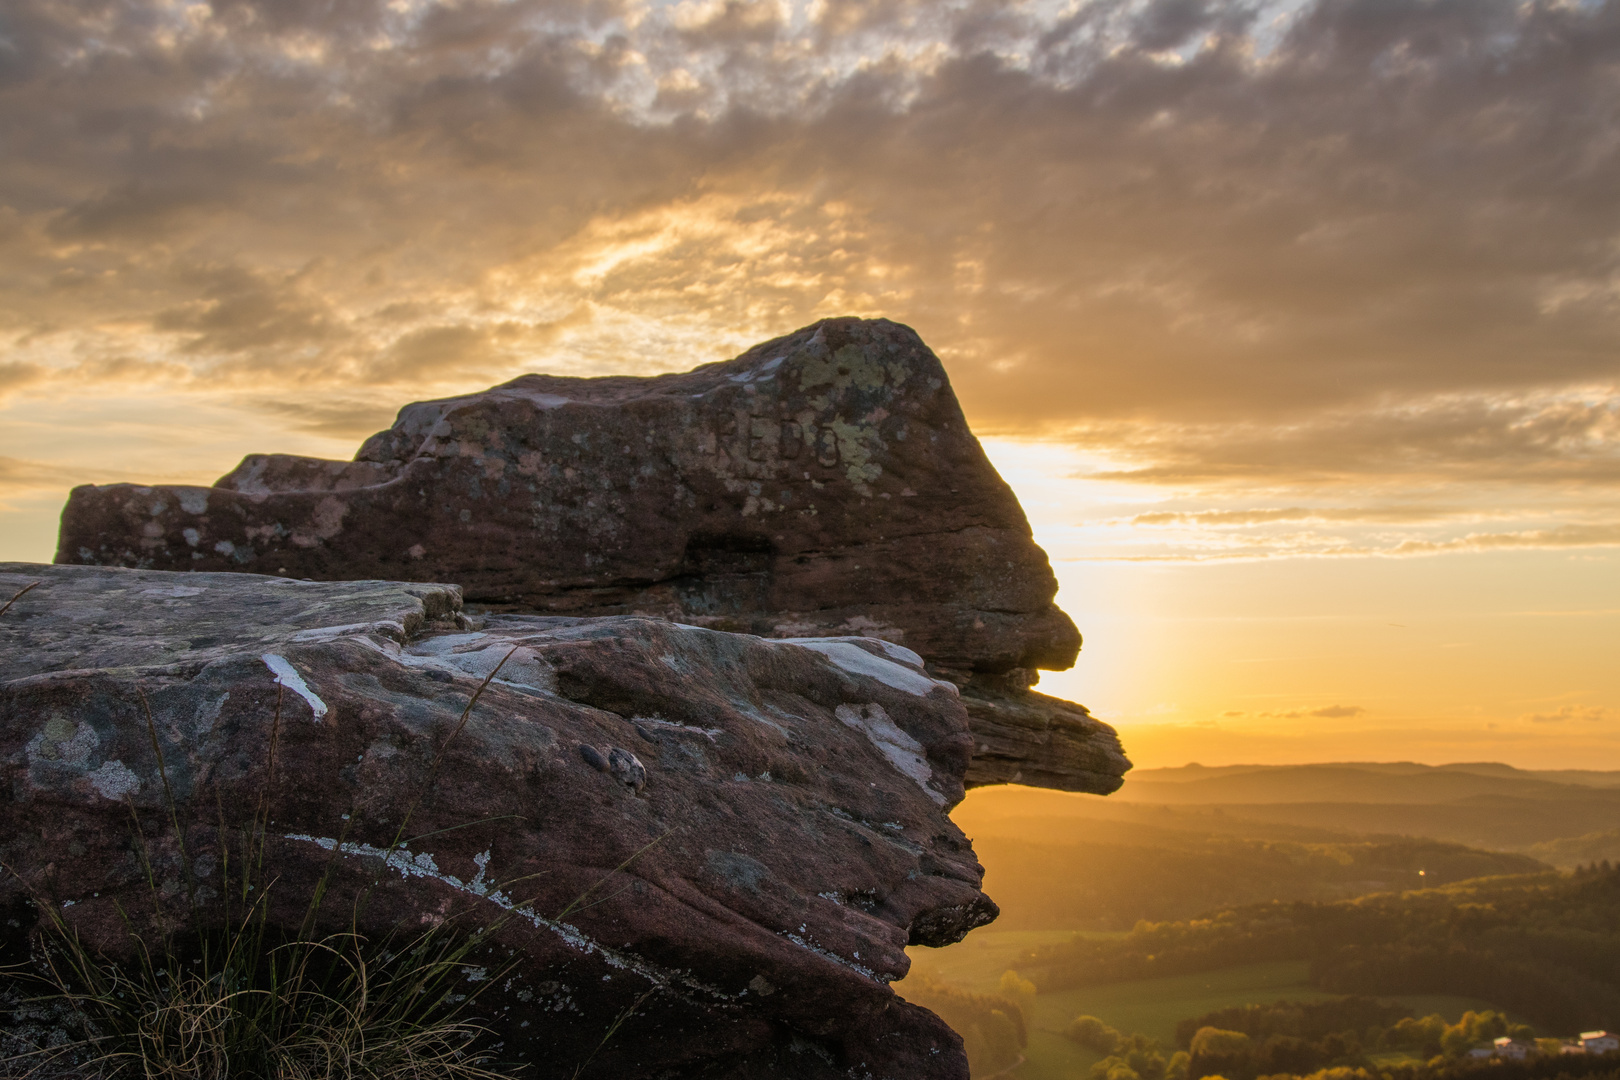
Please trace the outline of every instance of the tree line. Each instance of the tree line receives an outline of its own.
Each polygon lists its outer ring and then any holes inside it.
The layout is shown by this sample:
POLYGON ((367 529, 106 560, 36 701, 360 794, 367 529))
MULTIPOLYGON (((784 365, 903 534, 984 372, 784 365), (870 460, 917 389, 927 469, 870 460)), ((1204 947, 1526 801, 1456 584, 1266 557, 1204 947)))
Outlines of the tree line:
POLYGON ((1120 1033, 1092 1015, 1076 1017, 1064 1032, 1070 1039, 1103 1057, 1091 1067, 1089 1080, 1552 1080, 1557 1077, 1618 1077, 1620 1059, 1613 1055, 1551 1055, 1522 1061, 1478 1060, 1467 1056, 1470 1049, 1502 1036, 1528 1040, 1534 1031, 1493 1010, 1469 1011, 1453 1023, 1438 1015, 1419 1017, 1401 1005, 1354 997, 1322 1002, 1281 1002, 1225 1008, 1182 1021, 1176 1029, 1176 1049, 1168 1055, 1146 1035, 1120 1033))
POLYGON ((1356 995, 1449 994, 1483 999, 1554 1034, 1613 1025, 1620 1016, 1620 869, 1596 867, 1575 875, 1544 874, 1482 879, 1436 889, 1373 896, 1332 903, 1293 902, 1247 905, 1191 920, 1138 924, 1124 939, 1081 939, 1032 951, 1019 962, 1047 992, 1134 979, 1190 974, 1267 961, 1308 960, 1310 984, 1327 992, 1356 995))

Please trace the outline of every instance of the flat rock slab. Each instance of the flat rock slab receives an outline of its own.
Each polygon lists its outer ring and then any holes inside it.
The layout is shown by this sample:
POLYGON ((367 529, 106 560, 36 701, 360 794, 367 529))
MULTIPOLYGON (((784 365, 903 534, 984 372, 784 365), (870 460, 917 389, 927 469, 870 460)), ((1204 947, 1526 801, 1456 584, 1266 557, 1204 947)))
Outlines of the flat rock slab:
POLYGON ((1053 604, 1057 583, 1015 497, 971 434, 939 360, 911 329, 885 320, 829 319, 728 360, 656 378, 570 378, 533 374, 477 394, 407 405, 391 428, 368 439, 350 463, 274 454, 251 455, 212 487, 112 485, 74 488, 63 515, 57 563, 209 572, 237 571, 313 580, 370 579, 456 583, 470 602, 486 608, 563 615, 655 614, 693 625, 779 638, 849 635, 878 637, 905 646, 968 691, 981 744, 1001 751, 967 776, 970 784, 1022 781, 1099 794, 1114 791, 1129 766, 1113 730, 1076 706, 1021 694, 1032 670, 1071 667, 1082 642, 1073 622, 1053 604))
POLYGON ((222 886, 221 857, 268 799, 273 918, 295 926, 317 878, 335 857, 337 878, 322 920, 345 926, 353 898, 377 881, 360 929, 499 924, 497 951, 517 958, 509 980, 486 1001, 510 1052, 546 1076, 571 1076, 624 1008, 642 1002, 586 1074, 617 1077, 967 1077, 959 1039, 932 1014, 899 1000, 887 985, 907 971, 906 944, 945 945, 995 917, 969 843, 945 814, 961 797, 972 740, 957 687, 930 676, 914 652, 876 639, 769 640, 643 617, 465 616, 455 587, 372 581, 313 583, 252 576, 0 563, 0 603, 37 580, 0 620, 0 761, 9 798, 0 809, 0 858, 20 875, 0 879, 0 903, 24 926, 35 921, 29 898, 55 906, 87 940, 117 952, 130 946, 116 903, 143 925, 184 916, 183 867, 164 792, 172 792, 204 909, 222 886), (156 896, 141 871, 132 808, 156 868, 156 896), (403 846, 389 846, 412 804, 419 801, 403 846))

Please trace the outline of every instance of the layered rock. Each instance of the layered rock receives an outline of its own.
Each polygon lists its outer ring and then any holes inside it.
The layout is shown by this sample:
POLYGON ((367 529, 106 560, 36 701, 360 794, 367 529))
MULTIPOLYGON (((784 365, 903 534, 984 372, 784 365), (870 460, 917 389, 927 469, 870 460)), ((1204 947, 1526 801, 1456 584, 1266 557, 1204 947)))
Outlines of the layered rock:
POLYGON ((252 575, 0 564, 0 602, 37 581, 0 619, 0 764, 9 798, 0 808, 0 861, 22 875, 0 877, 0 899, 16 924, 35 918, 25 900, 52 905, 92 944, 117 952, 130 946, 119 905, 143 928, 158 916, 183 920, 186 867, 205 912, 220 886, 221 862, 267 799, 274 920, 296 926, 316 878, 337 858, 325 923, 345 926, 356 894, 380 880, 361 917, 367 935, 444 920, 451 926, 499 924, 496 952, 518 958, 486 1002, 509 1054, 533 1062, 538 1076, 570 1076, 626 1006, 642 1002, 588 1073, 616 1077, 967 1077, 959 1039, 932 1014, 899 1000, 886 985, 907 971, 906 944, 946 945, 995 916, 970 845, 946 814, 961 797, 972 740, 956 686, 932 677, 909 649, 870 639, 769 640, 644 617, 466 616, 455 586, 368 581, 314 583, 252 575), (404 846, 390 847, 402 820, 419 799, 404 846), (155 867, 155 894, 142 868, 142 847, 155 867), (169 800, 189 854, 183 864, 169 800))
POLYGON ((352 462, 253 454, 212 487, 114 485, 77 487, 64 512, 56 562, 194 571, 243 571, 319 580, 371 578, 455 582, 477 606, 560 615, 655 614, 690 624, 767 636, 864 635, 907 646, 963 689, 982 748, 969 783, 1028 781, 1077 791, 1112 792, 1128 767, 1113 732, 1078 706, 1025 692, 1034 669, 1063 669, 1074 663, 1081 635, 1053 602, 1057 583, 1011 490, 997 474, 968 427, 939 360, 910 329, 882 320, 833 319, 681 375, 582 379, 530 374, 482 393, 408 405, 391 428, 368 439, 352 462))

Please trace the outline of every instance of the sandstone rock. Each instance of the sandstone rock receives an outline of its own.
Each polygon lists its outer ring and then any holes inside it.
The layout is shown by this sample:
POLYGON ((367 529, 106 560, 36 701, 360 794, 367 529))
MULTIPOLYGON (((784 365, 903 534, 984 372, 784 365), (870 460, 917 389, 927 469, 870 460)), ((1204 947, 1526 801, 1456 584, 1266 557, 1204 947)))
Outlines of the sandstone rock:
MULTIPOLYGON (((161 891, 179 897, 182 868, 163 793, 172 790, 205 907, 220 885, 220 856, 268 796, 276 919, 295 926, 313 882, 337 852, 338 880, 324 917, 343 926, 355 893, 382 874, 360 929, 373 934, 447 918, 478 926, 505 915, 497 940, 519 963, 491 1001, 510 1052, 534 1061, 537 1076, 570 1076, 623 1008, 653 990, 587 1074, 616 1077, 967 1077, 959 1039, 932 1014, 899 1000, 886 985, 907 971, 906 944, 945 945, 994 917, 971 846, 945 814, 961 798, 971 739, 957 688, 928 675, 914 652, 867 639, 773 641, 642 617, 466 616, 454 586, 368 581, 309 583, 254 575, 0 564, 0 601, 39 580, 0 620, 0 764, 9 798, 0 808, 0 860, 23 876, 0 878, 0 905, 32 922, 25 895, 56 906, 87 940, 116 951, 129 943, 115 903, 146 925, 154 905, 135 850, 131 807, 145 825, 161 891), (410 802, 422 797, 405 846, 388 848, 410 802), (504 657, 459 732, 457 718, 504 657), (563 918, 556 914, 587 893, 593 901, 563 918)), ((165 915, 186 917, 178 898, 165 915)))
POLYGON ((1005 783, 1104 794, 1117 790, 1131 766, 1112 727, 1094 719, 1083 705, 1039 693, 1006 678, 978 675, 968 680, 960 689, 975 743, 967 778, 968 787, 1005 783))
MULTIPOLYGON (((352 462, 253 454, 212 487, 108 485, 76 488, 64 512, 56 562, 194 571, 243 571, 320 580, 372 578, 458 583, 471 604, 560 615, 655 614, 692 624, 771 637, 858 635, 884 638, 923 655, 934 673, 977 688, 973 713, 984 743, 1034 754, 1022 774, 1068 790, 1112 792, 1128 767, 1112 731, 1077 707, 1053 708, 1015 686, 1022 672, 1070 667, 1081 643, 1074 625, 1053 603, 1056 581, 1011 490, 998 476, 967 426, 940 362, 910 329, 883 320, 831 319, 682 375, 584 379, 530 374, 481 393, 406 406, 392 427, 366 441, 352 462)), ((970 783, 1001 782, 1021 769, 1004 763, 969 774, 970 783)))

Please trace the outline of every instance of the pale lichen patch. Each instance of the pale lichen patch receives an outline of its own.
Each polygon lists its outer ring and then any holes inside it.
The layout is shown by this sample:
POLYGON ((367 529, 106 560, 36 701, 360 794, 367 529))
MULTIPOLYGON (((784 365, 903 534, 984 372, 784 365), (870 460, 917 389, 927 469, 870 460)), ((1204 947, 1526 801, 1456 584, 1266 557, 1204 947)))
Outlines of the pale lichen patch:
POLYGON ((141 786, 139 778, 119 760, 106 762, 87 776, 91 785, 99 795, 112 801, 122 801, 125 797, 137 793, 141 786))
POLYGON ((327 496, 318 503, 313 515, 316 536, 326 540, 342 532, 342 521, 348 510, 348 502, 333 496, 327 496))
POLYGON ((81 721, 73 721, 59 715, 53 715, 27 745, 26 750, 31 764, 46 761, 76 766, 84 764, 99 745, 99 737, 92 726, 81 721))

